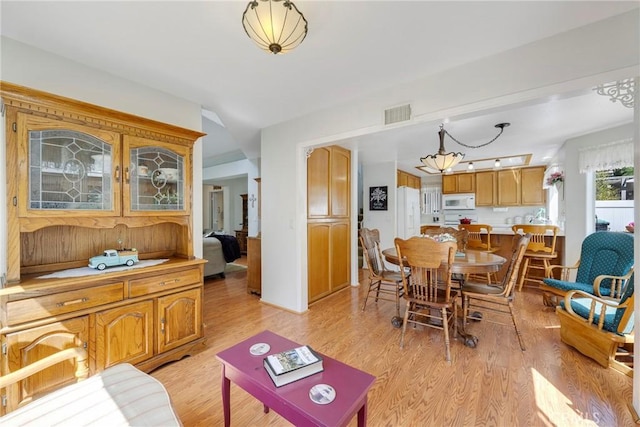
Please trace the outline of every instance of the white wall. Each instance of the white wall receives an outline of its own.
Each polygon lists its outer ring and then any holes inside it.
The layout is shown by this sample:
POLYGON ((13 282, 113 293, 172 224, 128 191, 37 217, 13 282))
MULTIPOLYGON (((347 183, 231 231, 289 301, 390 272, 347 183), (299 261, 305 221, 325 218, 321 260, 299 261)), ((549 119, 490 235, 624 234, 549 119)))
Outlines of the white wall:
MULTIPOLYGON (((2 48, 0 54, 0 79, 4 81, 128 113, 194 130, 202 130, 201 106, 196 104, 83 65, 9 39, 2 36, 0 41, 2 48)), ((193 166, 193 214, 194 252, 197 257, 202 257, 202 158, 201 141, 194 145, 193 166)), ((0 234, 6 237, 6 210, 3 206, 0 216, 0 234)), ((2 131, 2 148, 0 164, 4 165, 6 161, 4 150, 5 136, 2 131)), ((6 249, 2 250, 3 256, 1 261, 2 273, 6 272, 6 249)), ((6 248, 6 238, 2 245, 6 248)))
POLYGON ((263 130, 261 139, 263 208, 262 223, 262 261, 270 270, 263 269, 262 280, 263 300, 296 311, 307 310, 306 293, 306 174, 304 148, 319 144, 327 144, 346 138, 381 130, 381 112, 388 106, 411 100, 414 122, 440 119, 458 113, 464 113, 589 87, 601 83, 638 74, 638 54, 639 25, 636 12, 632 12, 493 56, 416 82, 402 85, 349 104, 296 119, 263 130))
MULTIPOLYGON (((363 193, 363 212, 364 216, 363 227, 371 229, 378 229, 380 233, 380 240, 381 248, 393 247, 396 234, 396 225, 397 205, 396 201, 397 169, 396 161, 362 165, 363 193), (369 211, 369 187, 388 186, 388 211, 369 211)), ((396 265, 386 264, 389 269, 396 270, 396 265)))

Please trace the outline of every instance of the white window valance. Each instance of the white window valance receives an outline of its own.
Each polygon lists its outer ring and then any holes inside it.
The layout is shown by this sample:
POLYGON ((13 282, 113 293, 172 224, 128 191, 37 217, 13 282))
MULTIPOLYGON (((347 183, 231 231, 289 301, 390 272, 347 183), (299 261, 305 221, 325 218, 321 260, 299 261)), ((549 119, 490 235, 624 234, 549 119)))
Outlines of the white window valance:
POLYGON ((579 167, 580 173, 595 172, 599 170, 619 169, 625 167, 634 167, 634 144, 632 138, 621 140, 579 150, 579 167))

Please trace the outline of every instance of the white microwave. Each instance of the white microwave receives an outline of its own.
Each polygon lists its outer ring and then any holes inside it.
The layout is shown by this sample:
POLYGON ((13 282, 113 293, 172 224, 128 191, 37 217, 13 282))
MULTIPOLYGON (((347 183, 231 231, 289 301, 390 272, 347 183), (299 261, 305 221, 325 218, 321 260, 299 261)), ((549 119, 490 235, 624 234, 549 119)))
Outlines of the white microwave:
POLYGON ((466 194, 446 194, 442 195, 442 210, 472 210, 476 208, 475 203, 475 193, 468 193, 466 194))

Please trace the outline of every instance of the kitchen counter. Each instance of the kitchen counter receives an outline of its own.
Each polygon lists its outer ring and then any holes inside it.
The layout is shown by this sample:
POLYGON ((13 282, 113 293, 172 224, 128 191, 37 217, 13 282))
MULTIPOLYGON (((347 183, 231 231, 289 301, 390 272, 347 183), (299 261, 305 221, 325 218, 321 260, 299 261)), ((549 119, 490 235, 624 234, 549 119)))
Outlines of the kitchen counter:
MULTIPOLYGON (((512 225, 508 225, 504 224, 506 225, 493 225, 492 234, 501 235, 512 235, 514 234, 512 230, 512 225)), ((564 230, 560 229, 557 234, 557 236, 564 236, 564 230)), ((551 235, 550 233, 547 234, 551 235)))
MULTIPOLYGON (((502 224, 498 225, 488 224, 493 226, 492 234, 501 235, 512 235, 514 234, 511 228, 513 225, 502 224)), ((421 223, 421 227, 427 227, 435 226, 446 227, 448 226, 441 223, 421 223)), ((564 236, 564 230, 560 229, 557 234, 557 236, 564 236)), ((457 228, 457 225, 453 227, 457 228)))

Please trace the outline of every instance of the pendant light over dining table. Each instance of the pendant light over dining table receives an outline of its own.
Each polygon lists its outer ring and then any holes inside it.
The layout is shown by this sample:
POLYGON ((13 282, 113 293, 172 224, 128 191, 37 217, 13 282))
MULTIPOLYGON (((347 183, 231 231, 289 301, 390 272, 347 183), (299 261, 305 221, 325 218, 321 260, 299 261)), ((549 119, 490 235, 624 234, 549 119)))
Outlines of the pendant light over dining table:
POLYGON ((438 171, 442 173, 456 166, 465 156, 462 152, 452 152, 446 153, 444 146, 445 135, 447 135, 454 141, 459 144, 468 148, 479 148, 487 145, 495 141, 503 132, 505 127, 510 126, 510 123, 499 123, 494 126, 500 130, 497 136, 485 143, 475 146, 468 145, 461 142, 454 138, 449 132, 444 129, 444 124, 440 124, 439 139, 439 149, 437 153, 419 158, 425 167, 438 171))
POLYGON ((307 34, 307 22, 304 16, 297 8, 293 2, 288 0, 255 0, 249 2, 242 18, 242 23, 246 33, 261 49, 274 54, 287 53, 299 45, 305 38, 307 34))

